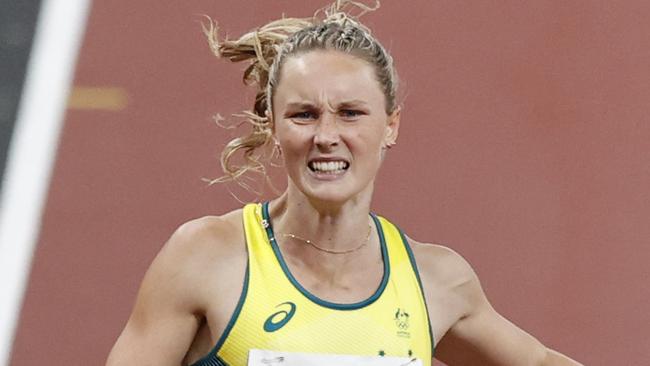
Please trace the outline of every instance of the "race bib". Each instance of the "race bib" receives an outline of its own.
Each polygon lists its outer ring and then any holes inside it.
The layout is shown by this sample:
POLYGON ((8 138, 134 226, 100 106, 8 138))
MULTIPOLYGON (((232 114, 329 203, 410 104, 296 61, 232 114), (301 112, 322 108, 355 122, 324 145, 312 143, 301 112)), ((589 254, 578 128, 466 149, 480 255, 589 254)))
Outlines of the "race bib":
POLYGON ((337 355, 331 354, 324 354, 302 353, 261 350, 254 349, 249 351, 248 366, 348 366, 422 366, 421 360, 414 358, 399 357, 379 356, 337 355))

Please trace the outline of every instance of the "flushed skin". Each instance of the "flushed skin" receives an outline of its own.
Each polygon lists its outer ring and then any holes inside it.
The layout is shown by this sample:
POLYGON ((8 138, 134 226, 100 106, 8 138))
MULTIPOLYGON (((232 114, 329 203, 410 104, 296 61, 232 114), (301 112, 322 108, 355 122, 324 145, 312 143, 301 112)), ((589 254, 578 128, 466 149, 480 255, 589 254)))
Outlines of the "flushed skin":
MULTIPOLYGON (((273 101, 274 136, 281 148, 288 176, 288 190, 270 203, 270 213, 277 231, 294 233, 337 251, 352 248, 365 239, 367 227, 374 182, 387 148, 396 142, 400 124, 400 111, 386 112, 383 92, 374 77, 372 65, 353 56, 334 51, 317 50, 293 56, 285 63, 273 101), (349 165, 345 170, 314 171, 314 162, 339 161, 349 165)), ((241 211, 237 210, 218 217, 205 217, 186 223, 175 232, 150 267, 144 279, 131 317, 110 354, 107 365, 114 366, 142 364, 161 365, 191 364, 210 350, 226 327, 241 292, 247 257, 241 220, 241 211)), ((445 247, 408 239, 419 267, 436 347, 435 356, 449 365, 580 365, 564 356, 551 350, 498 314, 489 303, 472 268, 460 255, 445 247)), ((299 241, 281 241, 280 247, 294 275, 305 288, 321 298, 340 303, 360 301, 372 295, 382 276, 382 263, 377 236, 373 228, 370 242, 359 250, 343 256, 334 256, 317 250, 299 241)))

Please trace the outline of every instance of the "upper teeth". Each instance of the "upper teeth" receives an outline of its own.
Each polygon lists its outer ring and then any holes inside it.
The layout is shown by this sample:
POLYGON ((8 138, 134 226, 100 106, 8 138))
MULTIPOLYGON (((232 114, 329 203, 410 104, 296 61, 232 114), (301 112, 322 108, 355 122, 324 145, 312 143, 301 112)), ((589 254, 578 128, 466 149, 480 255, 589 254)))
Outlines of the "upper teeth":
POLYGON ((312 165, 313 169, 319 171, 328 171, 326 172, 342 170, 346 168, 346 163, 342 161, 331 161, 327 162, 313 162, 312 165))

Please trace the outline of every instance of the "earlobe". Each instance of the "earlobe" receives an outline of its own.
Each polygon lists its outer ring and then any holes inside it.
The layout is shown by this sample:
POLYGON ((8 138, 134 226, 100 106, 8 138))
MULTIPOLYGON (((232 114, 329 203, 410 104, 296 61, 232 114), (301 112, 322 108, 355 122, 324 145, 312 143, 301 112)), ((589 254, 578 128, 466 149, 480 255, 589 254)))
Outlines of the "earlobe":
POLYGON ((282 150, 280 144, 275 135, 275 127, 274 122, 272 118, 272 113, 267 109, 265 112, 265 117, 269 127, 271 131, 271 137, 270 137, 273 143, 273 156, 278 156, 278 157, 282 155, 282 150))
POLYGON ((386 128, 386 132, 384 140, 384 144, 385 148, 390 148, 395 145, 398 136, 400 123, 401 111, 401 106, 398 106, 388 117, 386 128))
POLYGON ((273 148, 272 157, 276 157, 278 158, 282 156, 282 149, 279 143, 275 137, 273 137, 274 144, 273 148))
POLYGON ((265 113, 265 117, 267 121, 267 122, 271 129, 273 133, 275 133, 275 129, 274 127, 275 125, 272 117, 272 113, 268 110, 270 109, 266 109, 265 113))

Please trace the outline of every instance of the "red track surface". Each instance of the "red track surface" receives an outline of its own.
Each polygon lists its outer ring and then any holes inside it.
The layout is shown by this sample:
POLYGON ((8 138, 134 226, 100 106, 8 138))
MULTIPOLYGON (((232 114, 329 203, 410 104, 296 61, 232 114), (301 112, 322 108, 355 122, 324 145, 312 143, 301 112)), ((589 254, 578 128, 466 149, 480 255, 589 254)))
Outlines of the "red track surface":
MULTIPOLYGON (((391 151, 377 184, 375 210, 392 219, 416 239, 449 245, 469 259, 481 277, 489 297, 498 310, 544 342, 590 365, 633 365, 650 359, 648 266, 650 237, 650 139, 649 6, 643 1, 529 2, 385 1, 381 10, 365 19, 394 54, 403 83, 405 107, 399 145, 391 151)), ((200 178, 219 176, 217 155, 230 133, 213 126, 210 117, 215 112, 227 115, 251 104, 239 81, 241 68, 212 58, 199 29, 200 13, 220 20, 224 30, 235 36, 281 14, 306 16, 324 3, 317 1, 95 1, 76 74, 75 85, 125 88, 129 104, 121 111, 68 110, 28 290, 15 343, 12 365, 101 365, 127 318, 139 283, 150 261, 176 226, 193 217, 221 213, 240 206, 222 186, 208 188, 200 178)))

